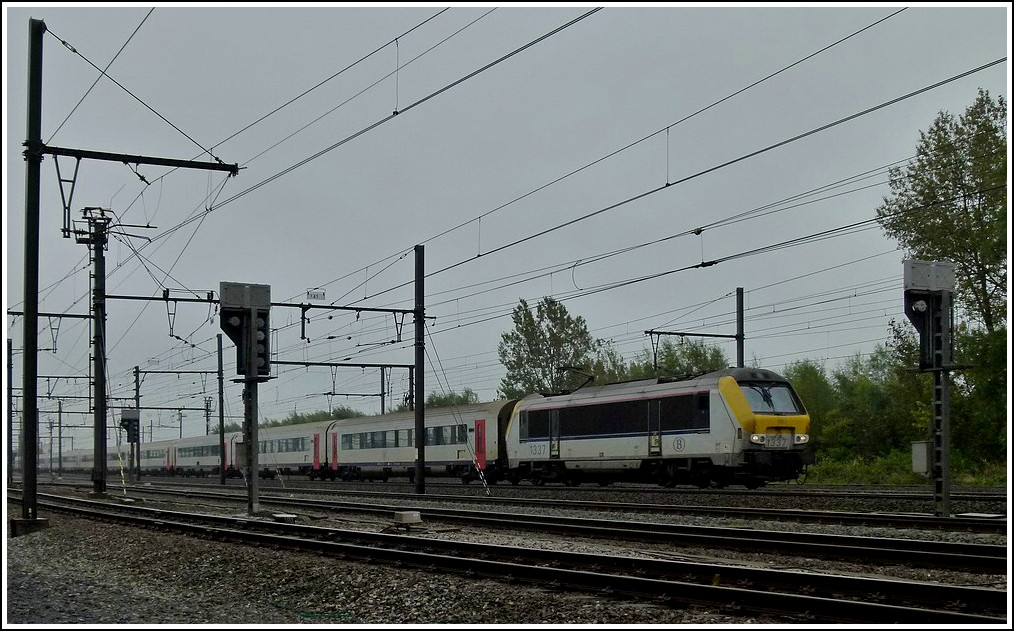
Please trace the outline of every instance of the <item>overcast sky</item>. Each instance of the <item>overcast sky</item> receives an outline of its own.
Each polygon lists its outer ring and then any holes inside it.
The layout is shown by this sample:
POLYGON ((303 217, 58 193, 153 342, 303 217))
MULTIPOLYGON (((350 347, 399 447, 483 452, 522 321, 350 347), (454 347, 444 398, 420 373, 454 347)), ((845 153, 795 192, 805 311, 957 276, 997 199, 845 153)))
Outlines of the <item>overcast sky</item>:
MULTIPOLYGON (((82 8, 4 4, 5 310, 23 310, 27 53, 30 17, 45 20, 42 136, 48 146, 240 165, 239 175, 82 159, 69 211, 77 229, 85 207, 109 208, 121 226, 107 248, 108 295, 203 299, 223 281, 270 285, 272 302, 308 303, 308 289, 325 292, 314 304, 412 310, 416 244, 425 245, 427 392, 470 389, 491 401, 504 374, 496 350, 518 301, 554 296, 628 360, 652 348, 646 330, 734 334, 736 287, 745 291, 746 361, 778 371, 795 361, 813 359, 832 369, 888 340, 890 320, 902 321, 902 251, 871 220, 888 190, 886 168, 912 158, 920 135, 941 111, 962 114, 981 88, 1008 98, 1010 13, 1007 4, 803 7, 607 6, 339 5, 221 7, 145 5, 82 8), (829 231, 828 238, 771 248, 829 231), (1000 63, 952 81, 954 77, 1002 59, 1000 63)), ((143 372, 142 407, 184 408, 183 435, 205 433, 205 397, 218 415, 216 337, 221 331, 215 307, 203 303, 109 299, 107 333, 110 396, 133 398, 135 365, 143 372)), ((311 309, 302 340, 299 308, 272 308, 275 358, 286 361, 412 364, 414 331, 410 314, 400 331, 392 314, 311 309)), ((75 160, 46 155, 41 167, 40 312, 87 314, 90 266, 87 247, 63 236, 63 200, 75 160)), ((373 414, 381 407, 378 369, 275 366, 273 380, 260 386, 261 420, 344 405, 373 414)), ((64 397, 64 425, 87 425, 90 330, 85 320, 39 318, 39 376, 75 376, 79 379, 40 379, 39 396, 64 397)), ((243 416, 233 345, 225 338, 226 416, 235 423, 243 416)), ((144 411, 141 424, 158 440, 180 434, 176 411, 144 411)), ((13 384, 21 385, 23 318, 5 318, 15 351, 13 384)), ((408 371, 397 367, 388 374, 387 410, 408 390, 408 371)), ((43 439, 58 404, 55 399, 40 401, 43 439)), ((714 338, 734 363, 734 340, 714 338)), ((64 431, 88 442, 90 429, 64 431)))

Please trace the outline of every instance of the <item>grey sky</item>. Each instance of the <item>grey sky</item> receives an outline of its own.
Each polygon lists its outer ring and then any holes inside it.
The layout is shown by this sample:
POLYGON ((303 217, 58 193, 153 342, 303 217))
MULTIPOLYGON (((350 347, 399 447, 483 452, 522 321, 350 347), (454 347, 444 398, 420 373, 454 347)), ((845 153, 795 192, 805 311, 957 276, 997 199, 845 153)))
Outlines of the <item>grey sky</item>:
MULTIPOLYGON (((901 6, 775 7, 609 6, 470 77, 485 66, 584 15, 592 7, 450 5, 209 8, 150 5, 78 8, 5 3, 5 309, 23 310, 24 142, 29 18, 44 19, 43 141, 52 146, 207 161, 206 148, 225 163, 241 165, 240 175, 82 160, 72 204, 72 220, 86 205, 111 208, 133 236, 112 241, 107 252, 107 293, 176 298, 217 292, 221 280, 270 285, 273 302, 305 302, 310 287, 325 290, 325 304, 412 309, 415 246, 425 244, 428 392, 469 387, 485 401, 494 398, 503 370, 496 357, 518 298, 557 297, 628 360, 650 347, 646 329, 734 334, 735 288, 746 290, 746 359, 776 371, 798 359, 824 361, 829 368, 886 340, 890 319, 902 321, 902 253, 875 225, 831 239, 740 257, 757 249, 872 219, 888 188, 883 168, 914 155, 917 139, 941 110, 961 114, 981 88, 1007 98, 1010 72, 1006 62, 746 159, 749 155, 1010 55, 1010 8, 1003 4, 913 6, 694 117, 686 117, 899 11, 901 6), (733 257, 711 267, 669 273, 643 282, 623 283, 700 263, 733 257), (349 68, 250 128, 247 126, 344 69, 349 68), (536 237, 534 235, 596 212, 604 212, 536 237), (796 198, 849 178, 848 185, 796 198), (90 88, 103 67, 120 86, 105 78, 90 88)), ((111 300, 107 305, 110 390, 113 397, 133 397, 133 370, 214 371, 218 316, 205 304, 111 300)), ((393 315, 312 312, 301 341, 298 309, 274 308, 274 347, 284 361, 412 364, 412 317, 406 318, 399 344, 393 315)), ((51 155, 42 164, 40 312, 88 312, 89 267, 86 247, 61 236, 61 192, 51 155)), ((324 397, 324 392, 379 393, 378 370, 279 367, 260 389, 261 418, 344 406, 379 412, 379 397, 324 397)), ((212 376, 147 374, 142 385, 143 406, 201 408, 211 395, 217 419, 217 380, 212 376)), ((39 375, 89 375, 89 327, 82 320, 63 319, 56 336, 56 352, 44 351, 39 375)), ((226 339, 226 415, 241 418, 240 387, 230 382, 236 357, 226 339)), ((40 395, 85 396, 87 379, 40 382, 40 395)), ((179 435, 175 412, 145 414, 158 439, 179 435)), ((407 370, 391 370, 389 408, 407 391, 407 370)), ((184 435, 204 434, 204 412, 184 412, 184 435)), ((21 348, 22 319, 6 317, 8 336, 21 348)), ((49 319, 40 319, 40 348, 54 346, 49 319)), ((87 400, 66 398, 65 410, 87 410, 87 400)), ((15 355, 14 385, 21 386, 21 355, 15 355)), ((732 340, 714 340, 735 361, 732 340)), ((60 159, 63 177, 73 172, 74 160, 60 159)), ((64 423, 91 423, 86 415, 68 416, 64 423)))

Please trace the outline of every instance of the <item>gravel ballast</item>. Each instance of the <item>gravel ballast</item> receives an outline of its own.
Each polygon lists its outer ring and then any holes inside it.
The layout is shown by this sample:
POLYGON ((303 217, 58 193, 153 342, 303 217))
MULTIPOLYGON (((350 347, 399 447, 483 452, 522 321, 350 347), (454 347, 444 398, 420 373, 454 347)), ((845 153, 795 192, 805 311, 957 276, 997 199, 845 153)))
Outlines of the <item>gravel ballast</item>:
MULTIPOLYGON (((40 511, 51 526, 34 533, 6 539, 6 624, 72 624, 332 625, 561 624, 701 625, 780 624, 805 622, 799 617, 749 616, 730 608, 669 606, 465 576, 448 572, 419 570, 340 560, 312 553, 219 542, 40 511)), ((693 549, 555 536, 546 533, 437 527, 421 530, 417 536, 624 555, 709 561, 782 569, 865 575, 1006 589, 1006 577, 919 568, 869 567, 848 563, 721 550, 693 549)), ((803 527, 816 532, 1006 543, 1004 535, 976 535, 972 533, 921 533, 829 526, 751 522, 729 526, 788 530, 803 527)), ((236 504, 217 506, 184 498, 151 503, 193 512, 241 513, 236 504)), ((385 527, 384 519, 348 516, 314 524, 379 532, 385 527)), ((12 502, 7 508, 8 521, 20 516, 20 506, 12 502)), ((686 523, 721 525, 701 518, 685 518, 686 523)), ((650 521, 650 516, 631 514, 633 521, 650 521)))
MULTIPOLYGON (((217 625, 378 624, 735 624, 778 620, 730 615, 701 608, 681 609, 574 594, 439 573, 348 562, 307 553, 215 542, 55 514, 40 516, 50 518, 50 527, 34 533, 7 539, 5 624, 209 624, 217 625)), ((20 508, 8 507, 7 518, 20 517, 20 508)))

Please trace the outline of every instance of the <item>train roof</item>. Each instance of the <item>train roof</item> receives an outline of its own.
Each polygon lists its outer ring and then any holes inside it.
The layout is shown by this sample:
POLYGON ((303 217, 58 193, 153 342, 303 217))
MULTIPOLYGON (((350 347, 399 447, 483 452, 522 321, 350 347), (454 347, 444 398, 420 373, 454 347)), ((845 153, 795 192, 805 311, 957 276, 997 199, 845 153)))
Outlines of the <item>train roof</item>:
POLYGON ((671 376, 618 382, 596 386, 586 386, 572 391, 552 393, 539 393, 527 396, 524 400, 529 403, 542 399, 550 399, 554 401, 592 399, 603 397, 620 397, 651 392, 669 392, 673 390, 693 391, 716 386, 720 377, 731 376, 738 382, 745 381, 769 381, 786 382, 785 378, 770 370, 748 367, 730 367, 720 370, 695 375, 671 376))
MULTIPOLYGON (((424 406, 423 410, 425 415, 435 417, 442 416, 457 417, 478 414, 486 414, 506 404, 506 400, 501 399, 494 401, 438 407, 424 406)), ((370 423, 379 420, 388 421, 402 419, 413 419, 415 415, 414 410, 387 413, 382 415, 346 418, 337 420, 337 425, 343 426, 354 425, 360 423, 370 423)), ((320 421, 326 424, 328 422, 320 421)))

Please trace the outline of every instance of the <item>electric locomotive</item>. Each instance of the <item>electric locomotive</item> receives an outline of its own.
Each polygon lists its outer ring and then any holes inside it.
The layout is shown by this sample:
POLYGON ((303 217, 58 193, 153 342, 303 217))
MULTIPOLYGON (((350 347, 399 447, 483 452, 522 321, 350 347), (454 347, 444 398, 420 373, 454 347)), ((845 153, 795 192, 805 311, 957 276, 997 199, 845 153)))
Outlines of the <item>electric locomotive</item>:
POLYGON ((656 482, 669 486, 680 484, 721 487, 735 483, 754 489, 767 482, 796 479, 814 459, 809 446, 810 418, 801 402, 786 379, 766 369, 730 368, 687 379, 658 378, 590 387, 559 395, 532 394, 518 402, 505 434, 510 473, 517 479, 528 479, 534 484, 561 482, 571 485, 590 480, 605 485, 617 481, 656 482))

